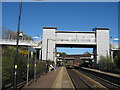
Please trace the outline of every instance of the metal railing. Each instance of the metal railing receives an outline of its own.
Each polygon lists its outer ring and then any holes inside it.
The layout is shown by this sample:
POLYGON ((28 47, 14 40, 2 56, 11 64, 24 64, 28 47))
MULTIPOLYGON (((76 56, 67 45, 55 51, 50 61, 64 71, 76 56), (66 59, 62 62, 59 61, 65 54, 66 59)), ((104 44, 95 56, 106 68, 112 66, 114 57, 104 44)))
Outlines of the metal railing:
MULTIPOLYGON (((28 64, 29 66, 28 81, 30 83, 32 82, 30 81, 35 81, 37 78, 39 76, 46 72, 46 61, 44 60, 38 60, 34 57, 36 57, 36 54, 30 55, 29 54, 32 52, 28 51, 30 52, 27 52, 27 48, 25 48, 24 46, 20 48, 18 56, 17 67, 18 65, 17 70, 17 86, 18 88, 25 85, 26 83, 27 85, 27 70, 28 64), (28 62, 28 54, 30 57, 29 60, 29 63, 28 62), (20 52, 21 51, 23 52, 20 52)), ((2 46, 2 89, 5 90, 3 89, 8 89, 13 88, 13 74, 14 62, 13 62, 15 55, 15 48, 12 46, 2 46)))
MULTIPOLYGON (((16 40, 14 39, 1 39, 0 42, 0 44, 10 44, 11 46, 11 44, 15 45, 16 44, 16 40)), ((19 44, 26 45, 33 45, 34 46, 38 44, 36 43, 32 40, 19 40, 19 44)))

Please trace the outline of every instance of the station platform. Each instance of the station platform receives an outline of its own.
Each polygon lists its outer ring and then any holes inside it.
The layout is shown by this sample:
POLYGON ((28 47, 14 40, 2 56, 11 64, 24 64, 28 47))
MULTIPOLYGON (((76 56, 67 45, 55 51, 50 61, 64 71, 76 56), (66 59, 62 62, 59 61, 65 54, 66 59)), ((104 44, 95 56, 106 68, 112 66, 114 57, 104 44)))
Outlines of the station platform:
POLYGON ((120 74, 111 73, 103 71, 97 69, 93 69, 82 67, 80 68, 91 71, 96 72, 103 74, 105 74, 111 76, 120 78, 120 74))
POLYGON ((29 86, 23 88, 23 90, 25 89, 36 88, 50 88, 48 89, 53 88, 73 88, 74 90, 74 86, 71 80, 65 67, 59 67, 59 69, 58 67, 56 71, 50 71, 46 74, 39 77, 36 81, 36 82, 31 83, 29 86))

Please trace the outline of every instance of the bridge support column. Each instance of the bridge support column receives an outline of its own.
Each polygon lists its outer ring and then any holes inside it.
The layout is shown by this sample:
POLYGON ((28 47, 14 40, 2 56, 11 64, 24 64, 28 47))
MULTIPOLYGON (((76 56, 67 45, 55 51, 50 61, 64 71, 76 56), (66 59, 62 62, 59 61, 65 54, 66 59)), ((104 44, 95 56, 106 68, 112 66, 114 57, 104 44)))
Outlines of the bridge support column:
POLYGON ((42 60, 46 60, 55 61, 55 40, 56 42, 55 37, 56 28, 54 27, 43 27, 43 38, 42 42, 43 40, 42 45, 42 60))
POLYGON ((39 60, 42 60, 42 56, 41 53, 42 55, 42 50, 40 48, 39 53, 39 60))
POLYGON ((101 55, 102 56, 109 57, 109 29, 107 28, 96 28, 93 30, 96 30, 96 37, 97 49, 96 47, 97 51, 97 63, 99 63, 101 55))
POLYGON ((111 58, 113 62, 113 51, 111 51, 111 58))

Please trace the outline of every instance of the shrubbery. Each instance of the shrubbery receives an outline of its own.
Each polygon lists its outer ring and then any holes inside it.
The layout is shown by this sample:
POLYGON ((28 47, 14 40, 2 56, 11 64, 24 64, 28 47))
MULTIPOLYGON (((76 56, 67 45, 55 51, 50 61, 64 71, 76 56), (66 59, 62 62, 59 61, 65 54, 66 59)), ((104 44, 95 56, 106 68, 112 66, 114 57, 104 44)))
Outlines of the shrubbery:
POLYGON ((120 69, 120 51, 118 51, 118 54, 114 57, 114 61, 117 67, 120 69))
MULTIPOLYGON (((3 46, 2 49, 2 86, 3 90, 6 86, 12 86, 13 81, 13 77, 14 61, 16 50, 17 49, 13 46, 3 46)), ((20 47, 19 48, 19 52, 17 62, 18 67, 17 70, 17 84, 22 83, 20 82, 26 81, 27 68, 28 58, 28 53, 30 53, 26 48, 26 51, 24 47, 20 47), (24 51, 23 49, 24 48, 24 51)), ((36 74, 38 75, 43 73, 44 71, 45 73, 46 67, 46 62, 41 60, 36 60, 36 68, 37 72, 36 74)), ((35 55, 33 54, 32 58, 30 54, 29 73, 29 80, 33 79, 34 78, 34 74, 35 60, 35 55)))
MULTIPOLYGON (((2 49, 2 74, 3 88, 5 85, 12 84, 13 80, 13 76, 14 62, 16 48, 12 46, 3 46, 2 49)), ((25 77, 24 77, 26 73, 26 67, 27 61, 27 57, 24 56, 24 54, 19 53, 17 62, 18 64, 18 68, 17 73, 18 73, 17 77, 18 79, 18 83, 19 83, 25 79, 25 77)))
POLYGON ((116 57, 112 62, 112 59, 108 57, 108 58, 104 56, 102 56, 100 57, 101 61, 99 63, 99 69, 106 71, 117 73, 120 73, 120 69, 117 67, 119 66, 117 62, 118 61, 119 63, 119 61, 116 57), (115 59, 116 59, 116 60, 115 61, 115 59))

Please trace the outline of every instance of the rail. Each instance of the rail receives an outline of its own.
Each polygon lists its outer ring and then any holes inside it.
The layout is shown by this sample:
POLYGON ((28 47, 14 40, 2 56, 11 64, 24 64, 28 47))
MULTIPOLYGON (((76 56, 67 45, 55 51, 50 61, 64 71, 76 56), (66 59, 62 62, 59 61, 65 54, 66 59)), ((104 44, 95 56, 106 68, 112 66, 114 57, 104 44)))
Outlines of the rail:
POLYGON ((114 89, 120 89, 120 78, 118 77, 109 75, 105 73, 102 73, 90 70, 82 68, 77 69, 78 71, 93 79, 94 80, 98 81, 100 83, 106 87, 110 89, 116 90, 114 89))
POLYGON ((76 90, 80 88, 84 88, 92 90, 92 86, 88 83, 81 77, 78 75, 77 76, 77 72, 76 74, 73 70, 68 69, 68 72, 72 81, 74 86, 76 90), (82 86, 81 87, 81 85, 82 85, 82 86))

